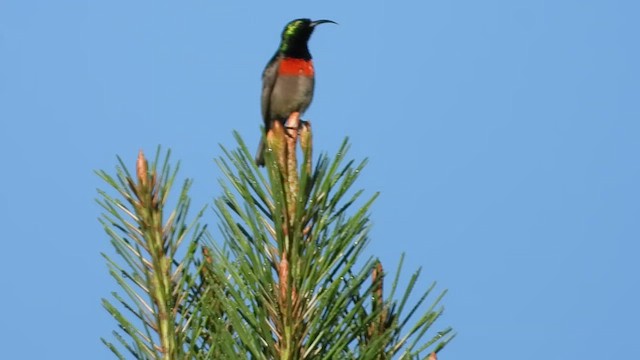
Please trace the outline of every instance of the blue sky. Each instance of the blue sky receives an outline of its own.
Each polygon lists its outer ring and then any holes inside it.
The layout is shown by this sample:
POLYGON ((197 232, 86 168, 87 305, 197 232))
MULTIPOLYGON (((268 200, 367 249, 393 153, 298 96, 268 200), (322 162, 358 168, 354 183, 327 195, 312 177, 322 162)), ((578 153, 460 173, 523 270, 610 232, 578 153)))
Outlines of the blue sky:
MULTIPOLYGON (((280 31, 286 22, 296 17, 329 18, 341 24, 320 26, 311 41, 317 76, 316 97, 305 117, 314 123, 315 150, 333 153, 346 135, 352 140, 351 158, 371 160, 357 184, 369 193, 382 192, 372 211, 373 230, 369 254, 379 256, 388 269, 394 268, 402 251, 407 253, 405 272, 423 266, 422 289, 434 280, 449 290, 440 327, 452 325, 459 335, 441 354, 440 359, 490 358, 495 359, 640 359, 637 325, 640 321, 640 227, 640 95, 638 1, 367 1, 365 6, 343 1, 302 2, 126 1, 4 1, 0 2, 0 222, 3 229, 0 308, 4 309, 0 340, 7 358, 111 359, 98 337, 108 336, 115 324, 100 306, 100 299, 116 288, 99 253, 112 251, 97 219, 96 188, 104 186, 92 171, 114 169, 116 153, 133 165, 138 148, 152 154, 158 144, 173 149, 173 158, 182 162, 182 175, 194 178, 193 203, 196 208, 209 204, 219 191, 217 180, 221 175, 211 160, 221 154, 218 144, 233 146, 232 130, 238 130, 251 146, 257 146, 260 125, 259 104, 261 70, 277 47, 280 31)), ((211 211, 206 222, 217 223, 211 211)))

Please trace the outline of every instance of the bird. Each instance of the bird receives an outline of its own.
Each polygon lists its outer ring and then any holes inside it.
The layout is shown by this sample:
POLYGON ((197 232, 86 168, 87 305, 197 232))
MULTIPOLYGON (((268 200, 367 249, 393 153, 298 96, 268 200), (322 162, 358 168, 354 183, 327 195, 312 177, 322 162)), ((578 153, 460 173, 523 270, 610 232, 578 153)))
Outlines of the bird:
MULTIPOLYGON (((307 18, 291 20, 285 27, 281 35, 281 41, 276 52, 267 64, 262 75, 261 113, 264 121, 264 127, 265 135, 270 130, 272 121, 279 121, 284 123, 292 113, 299 112, 301 116, 308 109, 313 97, 315 81, 315 76, 312 58, 308 48, 308 42, 316 26, 325 23, 338 24, 331 20, 317 20, 313 21, 307 18)), ((265 148, 264 139, 262 136, 255 161, 258 166, 264 166, 264 154, 265 148)))

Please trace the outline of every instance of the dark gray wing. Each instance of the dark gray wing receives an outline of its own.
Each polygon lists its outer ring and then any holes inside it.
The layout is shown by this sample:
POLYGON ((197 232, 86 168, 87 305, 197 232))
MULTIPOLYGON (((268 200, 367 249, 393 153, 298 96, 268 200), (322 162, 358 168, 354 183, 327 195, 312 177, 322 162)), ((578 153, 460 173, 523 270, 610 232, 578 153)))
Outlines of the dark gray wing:
POLYGON ((273 119, 269 119, 270 107, 270 100, 277 78, 278 67, 279 60, 277 52, 269 62, 263 73, 262 78, 263 83, 261 101, 261 111, 265 126, 265 131, 269 130, 270 124, 273 119))

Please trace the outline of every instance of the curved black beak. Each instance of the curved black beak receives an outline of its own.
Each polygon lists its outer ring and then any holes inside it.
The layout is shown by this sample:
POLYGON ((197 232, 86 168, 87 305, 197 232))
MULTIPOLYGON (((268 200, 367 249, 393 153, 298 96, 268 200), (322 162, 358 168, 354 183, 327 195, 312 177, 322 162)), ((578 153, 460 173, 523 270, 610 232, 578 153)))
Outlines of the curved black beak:
POLYGON ((337 25, 339 24, 331 20, 323 20, 325 19, 321 20, 312 21, 310 24, 311 27, 315 27, 317 25, 325 23, 332 23, 337 25))

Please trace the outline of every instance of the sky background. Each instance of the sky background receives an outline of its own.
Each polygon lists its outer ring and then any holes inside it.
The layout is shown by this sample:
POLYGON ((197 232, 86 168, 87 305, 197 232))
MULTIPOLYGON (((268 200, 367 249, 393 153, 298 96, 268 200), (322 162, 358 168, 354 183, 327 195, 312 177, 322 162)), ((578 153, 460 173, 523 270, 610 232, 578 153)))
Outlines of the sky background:
MULTIPOLYGON (((192 193, 194 210, 209 204, 219 193, 219 172, 212 159, 221 155, 218 143, 233 148, 232 130, 238 130, 254 152, 259 138, 261 71, 278 45, 281 29, 289 20, 300 17, 335 20, 341 24, 319 26, 310 43, 317 75, 315 100, 305 117, 313 122, 315 150, 334 153, 345 136, 351 140, 350 158, 371 160, 355 187, 382 194, 372 209, 372 241, 367 254, 379 256, 387 269, 395 268, 401 253, 406 251, 405 273, 423 267, 421 290, 435 280, 439 289, 450 289, 444 301, 446 311, 434 330, 451 325, 459 335, 440 355, 440 359, 640 359, 640 225, 640 51, 638 46, 640 3, 632 0, 476 1, 259 2, 183 1, 0 1, 0 221, 3 259, 0 263, 0 307, 3 311, 0 344, 6 359, 113 359, 98 338, 109 337, 116 324, 99 304, 116 287, 99 252, 113 253, 98 220, 100 209, 94 201, 97 188, 106 188, 93 170, 114 170, 117 154, 132 166, 139 148, 151 155, 159 144, 173 150, 173 159, 182 161, 181 175, 195 179, 192 193)), ((213 211, 207 212, 206 223, 217 224, 213 211)))

